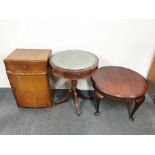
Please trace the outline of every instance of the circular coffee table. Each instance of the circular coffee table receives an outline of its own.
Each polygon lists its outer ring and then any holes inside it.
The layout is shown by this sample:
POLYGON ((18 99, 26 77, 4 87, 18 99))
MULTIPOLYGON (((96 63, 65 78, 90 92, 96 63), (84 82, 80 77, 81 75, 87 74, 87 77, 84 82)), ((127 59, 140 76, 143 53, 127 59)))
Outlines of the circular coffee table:
POLYGON ((74 100, 75 108, 77 112, 78 115, 80 115, 80 111, 77 97, 78 95, 83 98, 85 99, 89 99, 92 97, 87 97, 82 94, 78 88, 77 90, 77 80, 83 78, 85 78, 91 76, 94 71, 98 68, 98 58, 93 54, 89 52, 78 50, 67 50, 69 51, 65 51, 54 54, 50 59, 50 65, 51 63, 53 73, 57 76, 71 80, 71 88, 68 92, 64 98, 56 102, 58 104, 62 103, 66 101, 72 96, 74 100))
POLYGON ((129 117, 129 119, 134 120, 133 116, 134 114, 141 105, 145 99, 145 94, 148 90, 148 86, 147 82, 144 77, 143 77, 139 74, 136 72, 126 68, 120 67, 110 66, 106 66, 108 67, 103 67, 96 70, 92 76, 91 80, 92 80, 93 85, 95 93, 97 103, 96 112, 96 116, 99 112, 99 106, 100 100, 104 97, 105 97, 112 100, 129 102, 134 101, 135 101, 135 105, 129 117))

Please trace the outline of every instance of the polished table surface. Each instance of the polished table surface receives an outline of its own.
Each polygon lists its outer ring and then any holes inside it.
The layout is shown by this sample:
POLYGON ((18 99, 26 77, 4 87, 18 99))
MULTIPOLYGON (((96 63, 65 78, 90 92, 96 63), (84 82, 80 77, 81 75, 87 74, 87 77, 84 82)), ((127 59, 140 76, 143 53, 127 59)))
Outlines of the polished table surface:
POLYGON ((146 93, 148 89, 148 85, 146 79, 138 73, 132 70, 126 68, 113 66, 109 66, 100 68, 93 74, 92 78, 95 82, 96 88, 102 92, 106 93, 105 94, 120 98, 137 98, 142 96, 146 93))

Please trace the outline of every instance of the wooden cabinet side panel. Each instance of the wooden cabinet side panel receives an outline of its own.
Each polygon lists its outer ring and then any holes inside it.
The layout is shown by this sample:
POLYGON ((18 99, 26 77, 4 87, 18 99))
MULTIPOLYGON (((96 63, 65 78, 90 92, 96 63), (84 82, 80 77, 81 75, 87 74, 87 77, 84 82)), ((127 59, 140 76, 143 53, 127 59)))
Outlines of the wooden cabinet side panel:
POLYGON ((151 66, 149 74, 149 79, 153 82, 155 83, 155 57, 154 60, 151 66))
POLYGON ((19 104, 19 100, 17 95, 16 92, 16 88, 18 88, 18 82, 17 84, 16 79, 14 75, 8 74, 7 75, 12 89, 12 93, 13 92, 17 105, 20 106, 19 104))
POLYGON ((47 75, 35 75, 31 76, 25 75, 26 76, 13 74, 8 74, 8 77, 16 99, 18 105, 22 107, 38 108, 45 107, 51 107, 52 105, 51 94, 48 81, 47 75))

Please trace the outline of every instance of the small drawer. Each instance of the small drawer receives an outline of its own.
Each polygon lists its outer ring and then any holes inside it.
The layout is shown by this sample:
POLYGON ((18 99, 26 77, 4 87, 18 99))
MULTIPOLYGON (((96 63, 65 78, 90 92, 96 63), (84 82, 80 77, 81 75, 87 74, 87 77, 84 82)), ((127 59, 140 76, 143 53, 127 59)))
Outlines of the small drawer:
POLYGON ((24 63, 18 64, 14 63, 16 64, 6 64, 6 70, 9 71, 16 73, 38 73, 47 72, 47 67, 46 63, 24 63))

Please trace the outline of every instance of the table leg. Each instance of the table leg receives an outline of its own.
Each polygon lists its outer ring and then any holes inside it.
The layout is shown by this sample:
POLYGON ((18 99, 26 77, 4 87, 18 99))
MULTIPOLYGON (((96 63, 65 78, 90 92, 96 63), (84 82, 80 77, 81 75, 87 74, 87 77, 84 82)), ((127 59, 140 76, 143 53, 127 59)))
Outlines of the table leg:
POLYGON ((74 102, 75 107, 78 117, 80 115, 80 111, 79 106, 77 95, 77 80, 72 80, 71 82, 72 86, 71 90, 72 88, 74 102))
POLYGON ((99 113, 100 100, 104 97, 102 97, 95 91, 96 105, 96 110, 95 115, 97 116, 99 113))
POLYGON ((93 97, 91 96, 87 96, 83 95, 83 94, 78 88, 77 91, 78 96, 82 98, 83 99, 93 99, 93 97))
POLYGON ((56 104, 60 104, 66 102, 69 98, 70 97, 72 96, 72 90, 70 89, 67 93, 64 98, 58 101, 56 101, 56 104))
POLYGON ((137 111, 144 101, 145 100, 145 96, 143 96, 135 100, 135 104, 133 109, 129 117, 130 120, 134 121, 133 115, 134 115, 136 111, 137 111))

